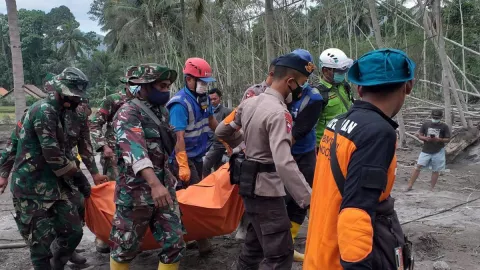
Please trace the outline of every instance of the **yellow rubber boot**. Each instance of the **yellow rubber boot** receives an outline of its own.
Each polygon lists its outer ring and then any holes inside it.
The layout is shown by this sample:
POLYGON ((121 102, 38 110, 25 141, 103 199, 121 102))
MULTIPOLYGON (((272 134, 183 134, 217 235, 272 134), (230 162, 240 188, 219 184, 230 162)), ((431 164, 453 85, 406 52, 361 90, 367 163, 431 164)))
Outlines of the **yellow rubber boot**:
POLYGON ((78 152, 78 148, 76 148, 77 154, 77 158, 81 163, 82 161, 81 157, 78 152))
POLYGON ((158 270, 178 270, 179 268, 179 262, 171 264, 164 264, 160 262, 158 268, 158 270))
MULTIPOLYGON (((298 234, 301 226, 302 225, 294 222, 291 222, 292 227, 291 229, 291 233, 293 241, 294 241, 298 234)), ((297 262, 303 262, 304 260, 304 254, 301 253, 295 250, 294 251, 294 261, 297 262)))
POLYGON ((110 257, 110 270, 129 270, 129 263, 119 263, 114 260, 110 257))

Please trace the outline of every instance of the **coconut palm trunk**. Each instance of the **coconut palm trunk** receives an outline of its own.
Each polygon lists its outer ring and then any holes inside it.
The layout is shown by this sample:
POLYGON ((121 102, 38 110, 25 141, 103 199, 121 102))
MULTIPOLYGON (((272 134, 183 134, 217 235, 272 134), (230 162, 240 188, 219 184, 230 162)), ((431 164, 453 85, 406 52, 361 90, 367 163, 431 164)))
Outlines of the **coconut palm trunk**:
POLYGON ((21 48, 20 35, 20 31, 18 23, 18 18, 16 2, 15 0, 6 0, 8 19, 10 42, 12 58, 12 66, 14 86, 15 108, 15 113, 16 121, 20 121, 26 107, 25 95, 23 87, 24 81, 23 61, 21 48))

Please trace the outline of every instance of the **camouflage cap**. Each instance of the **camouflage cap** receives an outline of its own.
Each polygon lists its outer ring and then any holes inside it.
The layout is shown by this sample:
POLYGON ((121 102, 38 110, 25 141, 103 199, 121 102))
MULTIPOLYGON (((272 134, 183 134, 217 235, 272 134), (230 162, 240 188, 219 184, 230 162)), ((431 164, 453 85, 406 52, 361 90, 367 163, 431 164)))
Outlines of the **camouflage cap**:
POLYGON ((123 83, 128 83, 128 82, 130 78, 138 76, 138 66, 129 66, 126 71, 125 74, 125 76, 120 77, 120 81, 123 83))
POLYGON ((169 80, 173 83, 177 77, 177 72, 165 66, 153 63, 149 63, 147 64, 143 64, 139 65, 137 71, 133 72, 132 77, 129 78, 128 81, 135 84, 146 84, 151 83, 157 80, 169 80))
POLYGON ((45 90, 50 91, 55 91, 63 95, 68 96, 76 96, 82 98, 86 98, 86 90, 89 82, 87 77, 82 71, 77 68, 72 67, 68 67, 59 74, 55 76, 47 75, 47 80, 45 84, 45 90))

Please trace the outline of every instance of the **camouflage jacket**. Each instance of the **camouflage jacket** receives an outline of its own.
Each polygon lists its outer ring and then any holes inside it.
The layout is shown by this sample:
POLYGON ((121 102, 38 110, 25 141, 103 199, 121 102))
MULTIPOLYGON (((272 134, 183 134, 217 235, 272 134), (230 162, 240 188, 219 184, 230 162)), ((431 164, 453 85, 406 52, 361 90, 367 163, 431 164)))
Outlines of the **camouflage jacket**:
POLYGON ((78 146, 78 152, 82 160, 89 172, 93 175, 99 173, 95 160, 88 125, 88 119, 84 118, 84 119, 75 112, 68 110, 65 113, 64 123, 67 140, 66 141, 66 147, 67 151, 66 154, 69 159, 77 162, 76 156, 74 152, 74 148, 78 146))
POLYGON ((17 124, 10 137, 7 141, 6 148, 2 153, 0 157, 0 177, 4 177, 6 178, 9 176, 14 164, 19 135, 25 115, 25 113, 17 124))
POLYGON ((127 96, 124 89, 118 93, 113 94, 106 97, 102 102, 99 109, 95 114, 90 121, 90 132, 93 144, 93 148, 95 152, 100 152, 102 147, 106 144, 114 150, 115 144, 115 140, 113 126, 113 119, 116 113, 121 106, 127 101, 127 96), (107 125, 105 134, 103 134, 103 127, 106 123, 107 125))
POLYGON ((11 192, 15 198, 38 200, 53 200, 66 199, 62 197, 68 187, 61 177, 76 166, 75 162, 69 160, 65 153, 66 146, 63 126, 61 122, 63 115, 60 104, 56 100, 52 92, 45 99, 38 101, 27 110, 18 138, 12 178, 11 192))
MULTIPOLYGON (((117 145, 116 153, 118 157, 119 176, 117 180, 115 199, 115 204, 128 206, 153 205, 154 203, 151 196, 151 189, 149 185, 139 172, 146 168, 152 168, 158 178, 170 192, 175 192, 176 179, 171 172, 168 166, 168 154, 164 149, 161 142, 159 129, 154 120, 147 115, 144 111, 131 101, 127 101, 118 111, 114 119, 114 127, 117 145)), ((141 101, 154 112, 157 117, 167 125, 169 116, 166 108, 162 106, 154 106, 145 101, 141 101)))

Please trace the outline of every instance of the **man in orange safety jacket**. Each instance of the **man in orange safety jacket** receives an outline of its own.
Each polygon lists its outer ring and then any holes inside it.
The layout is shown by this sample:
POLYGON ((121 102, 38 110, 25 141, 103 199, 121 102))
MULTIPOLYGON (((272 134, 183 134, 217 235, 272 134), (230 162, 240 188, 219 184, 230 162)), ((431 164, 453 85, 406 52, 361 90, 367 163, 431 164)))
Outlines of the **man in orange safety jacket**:
POLYGON ((403 51, 391 49, 382 49, 367 53, 355 62, 348 73, 349 81, 357 85, 361 100, 355 102, 348 112, 335 118, 329 122, 319 145, 311 203, 305 258, 303 270, 357 270, 372 269, 376 270, 403 269, 402 253, 405 246, 405 239, 393 207, 393 199, 390 195, 395 179, 397 163, 395 153, 397 136, 395 130, 399 126, 392 119, 401 109, 406 97, 412 90, 414 76, 415 64, 403 51), (391 223, 383 223, 383 218, 391 223), (385 233, 385 238, 379 238, 385 233))

